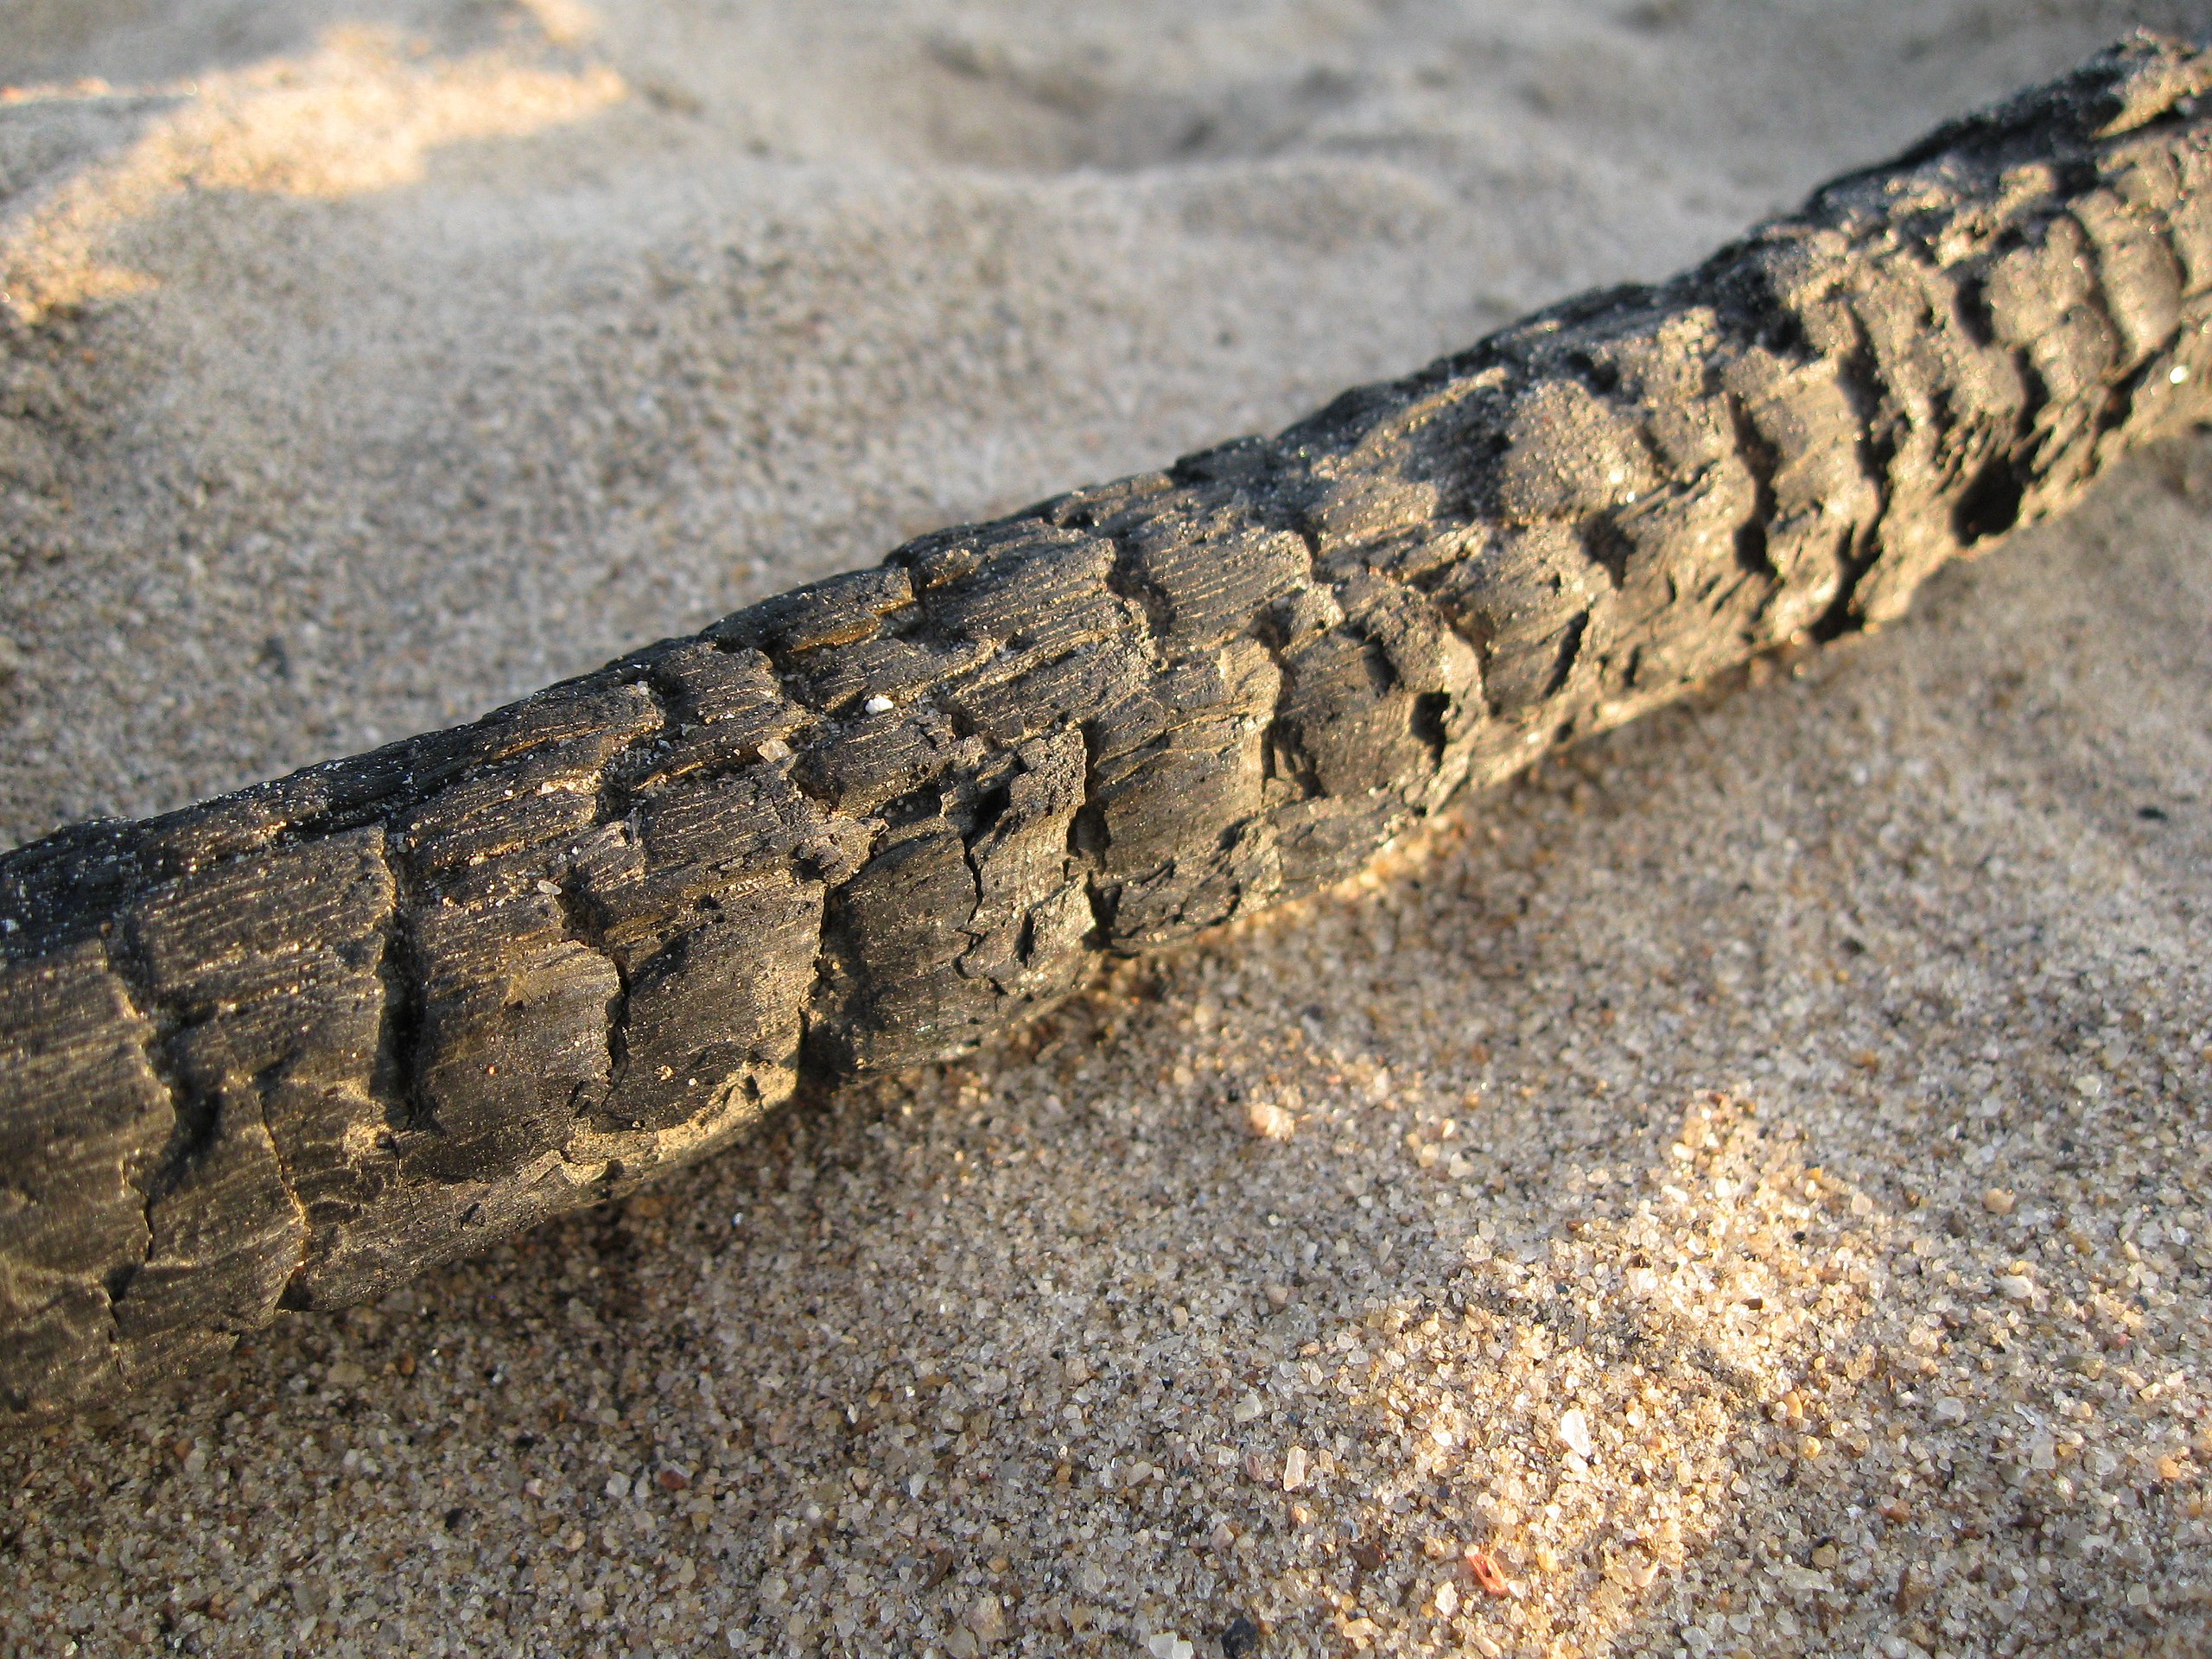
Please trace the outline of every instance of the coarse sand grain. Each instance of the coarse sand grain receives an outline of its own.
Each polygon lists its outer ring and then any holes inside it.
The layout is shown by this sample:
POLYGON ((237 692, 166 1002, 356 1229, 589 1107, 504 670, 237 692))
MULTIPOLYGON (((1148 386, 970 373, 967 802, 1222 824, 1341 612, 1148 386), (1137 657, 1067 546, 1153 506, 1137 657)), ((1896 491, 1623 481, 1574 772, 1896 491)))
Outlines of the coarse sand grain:
MULTIPOLYGON (((1332 1655, 2201 1655, 2212 1643, 2212 442, 2134 462, 2074 517, 1937 579, 1907 622, 1826 656, 1772 663, 1465 804, 1362 881, 1118 975, 1021 1039, 957 1065, 811 1101, 721 1160, 334 1318, 293 1319, 168 1395, 0 1445, 0 1649, 27 1654, 1332 1655)), ((1292 416, 1580 286, 1669 271, 1818 181, 2139 22, 2202 28, 2212 8, 1930 0, 864 4, 553 0, 29 0, 0 17, 0 259, 9 315, 0 403, 0 837, 96 812, 143 813, 483 708, 900 539, 1292 416)))

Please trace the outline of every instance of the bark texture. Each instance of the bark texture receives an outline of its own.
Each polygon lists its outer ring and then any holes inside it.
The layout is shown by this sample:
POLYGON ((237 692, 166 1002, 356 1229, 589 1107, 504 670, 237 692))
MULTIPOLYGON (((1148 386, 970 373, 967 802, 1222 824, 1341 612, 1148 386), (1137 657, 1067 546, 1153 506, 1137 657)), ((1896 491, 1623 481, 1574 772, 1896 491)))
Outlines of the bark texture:
POLYGON ((1760 652, 1880 623, 1942 563, 2065 505, 2122 451, 2208 414, 2212 303, 2212 55, 2139 35, 2060 81, 1940 131, 1890 166, 1848 177, 1676 280, 1572 300, 1405 379, 1350 392, 1300 425, 899 548, 884 564, 778 597, 456 729, 412 740, 151 821, 79 825, 0 859, 0 1413, 41 1415, 114 1395, 296 1308, 331 1308, 730 1141, 811 1075, 880 1071, 956 1054, 1031 1017, 1078 985, 1102 953, 1143 951, 1345 876, 1462 787, 1504 778, 1551 746, 1621 721, 1760 652))

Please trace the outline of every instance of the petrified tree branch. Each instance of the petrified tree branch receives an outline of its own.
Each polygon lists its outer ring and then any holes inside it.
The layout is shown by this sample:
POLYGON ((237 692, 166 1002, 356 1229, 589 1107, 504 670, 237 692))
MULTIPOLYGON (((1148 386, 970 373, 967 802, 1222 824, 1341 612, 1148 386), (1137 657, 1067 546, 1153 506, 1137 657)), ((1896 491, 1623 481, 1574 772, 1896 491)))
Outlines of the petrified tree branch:
POLYGON ((1102 953, 1142 951, 1347 874, 1465 785, 1500 779, 1553 745, 1622 721, 1761 651, 1881 622, 1942 562, 2066 505, 2126 448, 2199 417, 2212 365, 2212 122, 2196 114, 2212 57, 2140 35, 2063 80, 1939 132, 1892 165, 1846 178, 1683 277, 1572 300, 1404 380, 1353 391, 1292 429, 899 548, 884 565, 779 597, 486 717, 146 823, 86 824, 0 859, 0 1397, 19 1415, 105 1397, 295 1308, 333 1307, 729 1141, 812 1073, 884 1070, 958 1052, 1030 1017, 1077 986, 1102 953))

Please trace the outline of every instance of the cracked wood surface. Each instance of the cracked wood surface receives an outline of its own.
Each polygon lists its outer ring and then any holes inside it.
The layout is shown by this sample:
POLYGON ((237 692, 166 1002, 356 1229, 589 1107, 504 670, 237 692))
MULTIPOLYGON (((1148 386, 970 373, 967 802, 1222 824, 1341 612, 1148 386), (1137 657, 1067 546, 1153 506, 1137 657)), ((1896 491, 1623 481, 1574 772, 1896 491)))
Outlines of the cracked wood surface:
POLYGON ((957 1054, 1029 1019, 1078 985, 1102 954, 1147 950, 1346 876, 1463 787, 1500 780, 1554 745, 1624 721, 1758 653, 1883 622, 1944 562, 2065 506, 2122 452, 2206 415, 2212 307, 2212 54, 2139 35, 2059 81, 1939 131, 1891 165, 1849 176, 1675 280, 1573 299, 1401 381, 1356 390, 1297 427, 900 547, 883 564, 779 596, 486 717, 143 823, 82 824, 0 858, 0 1415, 42 1416, 122 1394, 295 1308, 332 1308, 728 1143, 811 1077, 882 1071, 957 1054))

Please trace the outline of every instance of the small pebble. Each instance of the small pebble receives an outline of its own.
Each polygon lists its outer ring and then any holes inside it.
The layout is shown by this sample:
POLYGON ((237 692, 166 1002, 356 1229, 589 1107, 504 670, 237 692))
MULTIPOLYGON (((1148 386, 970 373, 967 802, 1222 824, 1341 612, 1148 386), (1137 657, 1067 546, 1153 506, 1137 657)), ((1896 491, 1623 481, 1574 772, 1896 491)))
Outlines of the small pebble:
MULTIPOLYGON (((995 1644, 1005 1637, 1007 1630, 1003 1607, 996 1595, 984 1594, 977 1598, 969 1606, 965 1622, 978 1641, 987 1646, 995 1644)), ((1186 1646, 1184 1651, 1187 1656, 1189 1650, 1186 1646)))
POLYGON ((1566 1411, 1558 1421, 1557 1433, 1560 1442, 1577 1455, 1586 1459, 1592 1454, 1592 1442, 1586 1416, 1580 1408, 1566 1411))
POLYGON ((1981 1197, 1982 1206, 1991 1213, 2000 1217, 2012 1215, 2016 1205, 2016 1195, 2012 1190, 1993 1186, 1984 1191, 1981 1197))
POLYGON ((1493 1598, 1507 1598, 1513 1594, 1513 1586, 1494 1558, 1484 1548, 1471 1546, 1464 1553, 1463 1560, 1470 1579, 1485 1594, 1493 1598))

